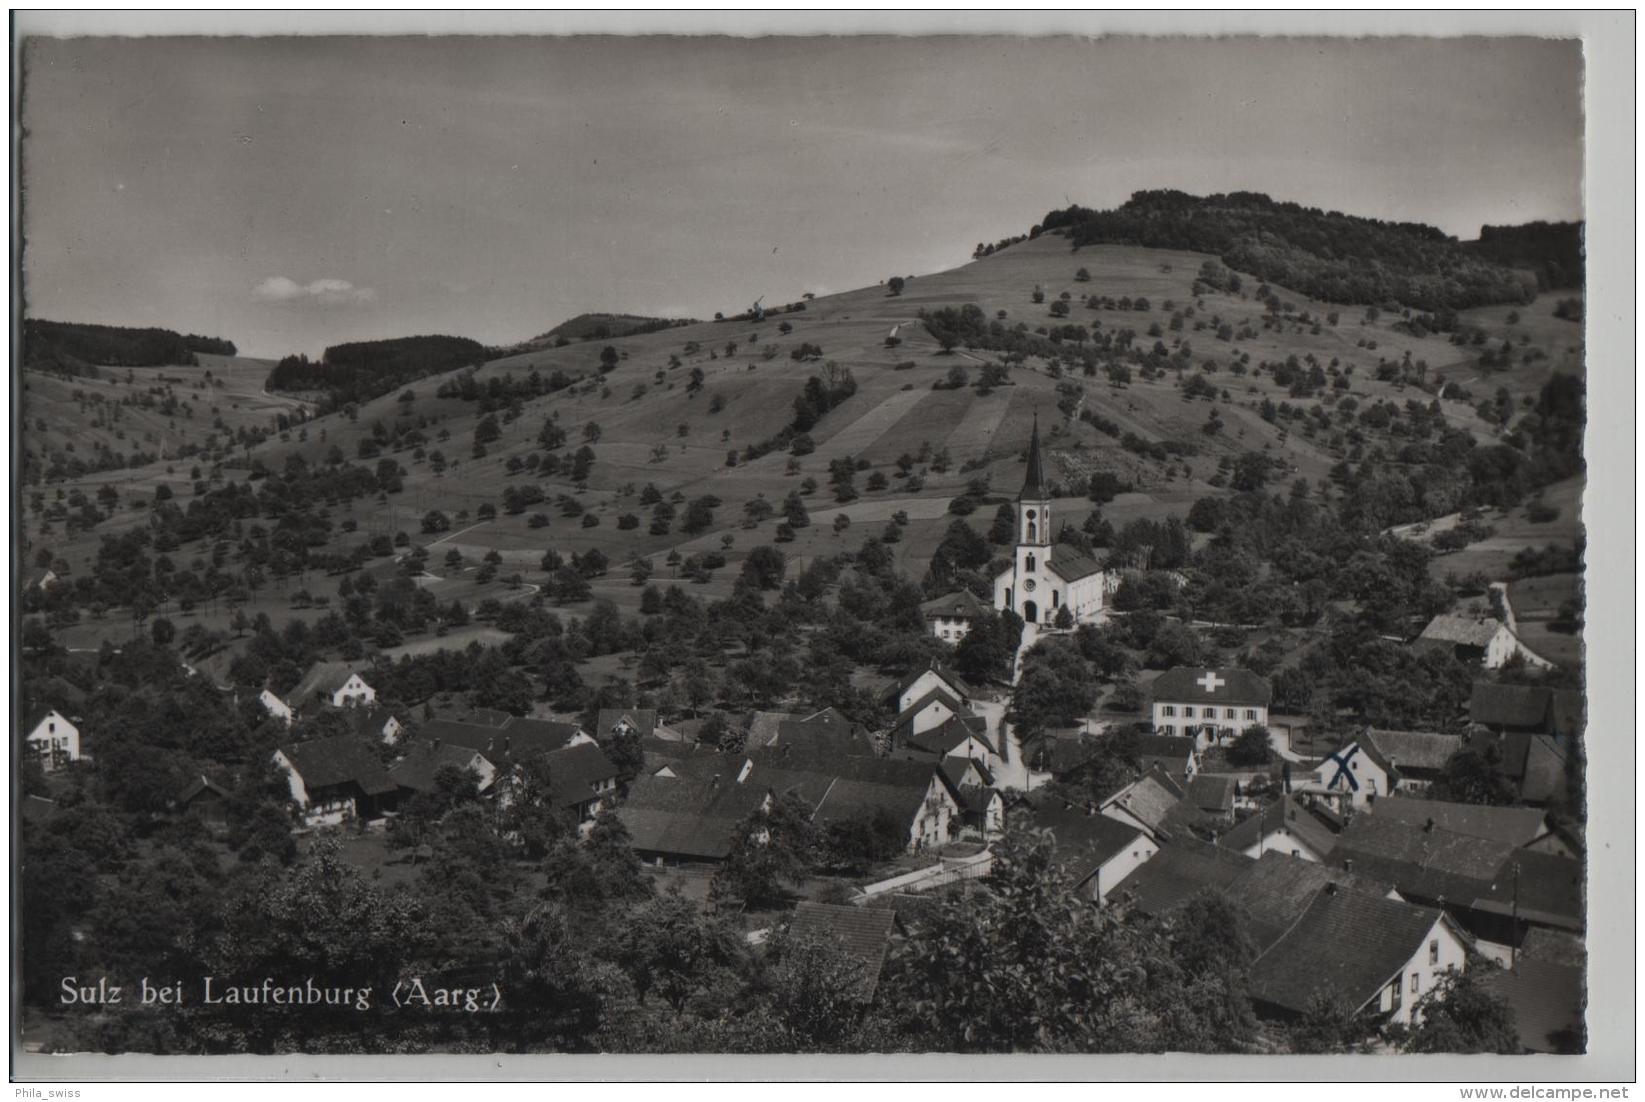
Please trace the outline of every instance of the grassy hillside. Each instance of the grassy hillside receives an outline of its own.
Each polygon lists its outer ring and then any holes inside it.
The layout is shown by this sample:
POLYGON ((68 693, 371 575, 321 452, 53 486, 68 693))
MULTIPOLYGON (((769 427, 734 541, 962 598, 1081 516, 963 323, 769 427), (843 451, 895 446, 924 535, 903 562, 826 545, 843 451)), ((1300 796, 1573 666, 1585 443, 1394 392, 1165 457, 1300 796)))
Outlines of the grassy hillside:
MULTIPOLYGON (((1436 401, 1416 380, 1455 384, 1440 405, 1445 421, 1488 443, 1504 431, 1478 408, 1497 399, 1518 411, 1555 371, 1581 371, 1581 328, 1551 317, 1552 299, 1467 312, 1485 342, 1456 344, 1444 332, 1414 335, 1405 317, 1322 303, 1275 284, 1290 310, 1278 313, 1257 296, 1254 278, 1238 293, 1193 293, 1206 254, 1118 245, 1089 245, 1072 254, 1064 239, 1047 236, 1011 246, 963 267, 909 281, 900 296, 877 287, 816 299, 805 310, 752 321, 707 322, 508 355, 473 372, 478 402, 436 395, 462 371, 431 376, 359 405, 354 417, 333 412, 224 458, 228 478, 243 477, 248 461, 278 472, 293 455, 317 465, 334 449, 369 468, 388 455, 404 467, 403 492, 336 504, 329 512, 341 547, 400 531, 424 544, 418 518, 437 509, 452 521, 429 560, 435 574, 452 548, 472 562, 491 551, 538 584, 543 551, 605 553, 613 567, 593 588, 629 607, 639 598, 621 565, 635 554, 650 558, 661 580, 672 574, 665 557, 724 550, 728 562, 700 592, 725 593, 746 550, 773 541, 785 495, 799 490, 812 519, 783 550, 799 560, 857 545, 899 511, 909 518, 892 550, 900 567, 918 579, 949 522, 948 504, 979 479, 998 497, 1015 496, 1023 474, 1025 441, 1037 415, 1052 476, 1065 489, 1058 513, 1077 526, 1094 507, 1083 493, 1092 472, 1109 471, 1134 488, 1103 508, 1109 521, 1185 514, 1196 498, 1228 492, 1227 466, 1244 453, 1261 452, 1276 462, 1275 486, 1329 483, 1335 465, 1397 441, 1364 424, 1264 419, 1265 403, 1344 410, 1436 401), (921 312, 971 304, 1005 325, 1037 330, 1076 322, 1135 331, 1137 345, 1169 348, 1172 367, 1123 385, 1038 354, 1009 365, 1006 383, 985 394, 974 384, 1000 353, 960 347, 946 354, 919 321, 921 312), (796 458, 781 449, 747 460, 746 450, 781 433, 807 380, 831 363, 853 375, 857 390, 808 431, 816 450, 796 458), (717 497, 711 523, 699 532, 650 533, 652 508, 639 500, 648 485, 680 501, 717 497), (1291 359, 1330 371, 1331 388, 1298 400, 1272 368, 1291 359), (562 470, 546 477, 526 470, 546 422, 565 431, 562 470), (855 476, 856 500, 838 504, 828 482, 831 461, 867 463, 855 476), (530 483, 547 497, 517 516, 503 512, 504 490, 530 483), (509 398, 531 374, 575 382, 564 389, 509 398), (586 442, 595 457, 582 484, 571 478, 569 457, 586 442), (1211 393, 1188 398, 1182 386, 1209 362, 1211 393), (780 513, 747 528, 744 509, 761 498, 780 513), (1193 453, 1160 458, 1136 445, 1187 442, 1193 453), (495 417, 498 435, 474 455, 476 427, 495 417), (1507 367, 1484 368, 1481 359, 1510 341, 1507 367), (968 386, 943 388, 956 365, 967 370, 968 386), (800 362, 792 356, 803 343, 821 348, 820 357, 800 362), (1067 320, 1050 316, 1065 292, 1073 306, 1067 320), (620 357, 605 373, 599 355, 608 343, 620 357), (583 515, 564 516, 560 498, 575 501, 583 515), (618 527, 625 513, 640 518, 635 529, 618 527), (538 511, 548 515, 547 527, 529 526, 538 511), (1143 297, 1150 309, 1118 309, 1143 297), (1221 428, 1205 433, 1213 407, 1221 428), (1112 432, 1080 419, 1088 411, 1112 432)), ((27 444, 56 443, 79 422, 73 403, 39 386, 25 395, 30 425, 43 418, 47 429, 27 444)), ((100 536, 144 522, 141 511, 124 510, 92 531, 51 537, 75 567, 87 564, 100 536)), ((117 479, 136 492, 168 479, 184 495, 188 470, 156 464, 117 479)), ((254 407, 242 388, 245 414, 267 418, 274 406, 254 407)), ((986 531, 994 506, 987 503, 970 519, 986 531)), ((107 478, 64 482, 89 493, 107 478)), ((164 437, 164 419, 141 430, 164 437)))

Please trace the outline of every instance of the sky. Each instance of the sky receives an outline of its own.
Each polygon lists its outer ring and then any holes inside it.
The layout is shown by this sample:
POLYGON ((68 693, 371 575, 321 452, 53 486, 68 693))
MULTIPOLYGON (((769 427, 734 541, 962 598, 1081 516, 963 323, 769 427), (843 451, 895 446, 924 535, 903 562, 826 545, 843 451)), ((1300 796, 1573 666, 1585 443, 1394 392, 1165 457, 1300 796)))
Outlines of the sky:
POLYGON ((976 243, 1022 233, 1054 207, 1114 207, 1136 190, 1251 191, 1347 213, 1429 223, 1467 239, 1483 225, 1582 218, 1582 63, 1579 43, 1530 39, 566 38, 31 38, 24 46, 22 167, 25 301, 29 316, 226 335, 247 355, 311 354, 343 341, 443 332, 499 345, 530 338, 585 310, 696 317, 875 284, 893 274, 924 274, 966 263, 976 243))

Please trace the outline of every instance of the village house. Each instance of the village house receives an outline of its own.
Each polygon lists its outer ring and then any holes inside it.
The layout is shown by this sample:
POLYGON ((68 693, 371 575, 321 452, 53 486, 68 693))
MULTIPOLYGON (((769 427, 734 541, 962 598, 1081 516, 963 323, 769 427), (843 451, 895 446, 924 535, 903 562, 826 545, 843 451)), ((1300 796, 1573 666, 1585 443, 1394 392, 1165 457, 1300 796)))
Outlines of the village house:
POLYGON ((940 691, 957 703, 959 712, 970 713, 980 695, 952 670, 933 659, 927 666, 917 669, 897 683, 885 696, 885 703, 899 716, 933 692, 940 691))
POLYGON ((296 717, 292 708, 280 697, 269 688, 265 687, 259 692, 258 701, 270 716, 280 720, 288 727, 294 723, 296 717))
POLYGON ((1399 787, 1400 794, 1421 795, 1439 778, 1451 756, 1463 749, 1463 736, 1430 732, 1379 729, 1367 727, 1360 739, 1397 771, 1400 778, 1399 787))
POLYGON ((1096 560, 1067 545, 1056 543, 1051 510, 1052 497, 1045 477, 1036 417, 1030 440, 1026 476, 1017 501, 1016 541, 1011 565, 993 579, 994 608, 1014 611, 1025 623, 1025 639, 1065 623, 1069 626, 1103 622, 1105 589, 1103 568, 1096 560))
POLYGON ((1466 968, 1467 936, 1439 909, 1422 907, 1330 882, 1314 895, 1304 914, 1256 959, 1250 973, 1250 993, 1256 1005, 1287 1017, 1305 1014, 1316 991, 1325 987, 1351 1011, 1372 1013, 1398 1024, 1412 1024, 1415 1006, 1446 974, 1466 968))
POLYGON ((1581 966, 1520 956, 1511 966, 1487 970, 1481 981, 1486 990, 1504 999, 1512 1013, 1522 1052, 1578 1056, 1585 1050, 1584 995, 1584 970, 1581 966))
POLYGON ((972 757, 955 755, 944 758, 937 767, 960 808, 962 827, 985 840, 993 838, 1003 833, 1005 822, 1005 808, 1003 795, 997 789, 992 775, 983 763, 972 757))
POLYGON ((1499 669, 1517 657, 1536 669, 1553 669, 1553 664, 1525 646, 1509 627, 1496 619, 1488 617, 1478 618, 1441 613, 1431 620, 1414 643, 1417 648, 1442 650, 1466 662, 1477 662, 1486 669, 1499 669))
POLYGON ((1185 805, 1186 790, 1171 778, 1156 769, 1114 793, 1098 809, 1101 814, 1145 832, 1157 842, 1167 841, 1180 830, 1186 834, 1186 824, 1193 817, 1192 810, 1185 805))
POLYGON ((1146 772, 1157 768, 1183 785, 1196 774, 1199 767, 1197 747, 1194 739, 1180 736, 1156 735, 1141 735, 1136 738, 1137 751, 1141 768, 1146 772))
POLYGON ((1268 683, 1250 671, 1234 668, 1221 670, 1179 667, 1161 674, 1150 687, 1152 723, 1156 734, 1192 737, 1201 749, 1213 744, 1234 738, 1250 726, 1267 724, 1272 691, 1268 683))
POLYGON ((921 614, 933 636, 951 645, 956 645, 970 633, 973 624, 990 614, 990 610, 974 595, 968 591, 962 590, 924 602, 920 607, 921 614))
POLYGON ((221 834, 227 831, 228 810, 233 797, 225 787, 201 773, 180 792, 173 805, 175 811, 181 815, 188 815, 198 819, 214 834, 221 834))
POLYGON ((389 768, 389 777, 399 787, 410 793, 433 793, 439 789, 438 777, 442 770, 451 769, 474 774, 476 791, 482 794, 490 790, 498 771, 479 751, 469 748, 420 738, 409 745, 404 756, 389 768))
POLYGON ((1356 739, 1331 752, 1316 766, 1311 774, 1306 774, 1293 783, 1293 791, 1304 792, 1335 800, 1344 807, 1362 808, 1393 792, 1401 780, 1401 774, 1392 762, 1386 759, 1371 739, 1356 739))
POLYGON ((1375 808, 1378 815, 1416 827, 1431 823, 1438 828, 1456 833, 1503 842, 1518 848, 1565 857, 1579 857, 1579 850, 1559 831, 1555 830, 1542 808, 1483 805, 1402 796, 1398 799, 1384 801, 1375 808))
POLYGON ((39 707, 29 713, 23 729, 28 733, 24 736, 24 745, 38 757, 44 770, 52 771, 67 763, 81 759, 81 735, 78 727, 55 709, 39 707))
POLYGON ((336 825, 352 819, 377 819, 397 806, 398 787, 372 749, 352 735, 281 745, 273 754, 274 764, 286 773, 292 799, 306 826, 336 825))
POLYGON ((789 935, 802 939, 816 939, 833 944, 860 965, 860 970, 853 979, 853 997, 864 1004, 873 1001, 893 937, 900 925, 893 909, 822 903, 806 900, 797 904, 788 925, 789 935))
POLYGON ((283 697, 264 687, 258 698, 270 715, 280 719, 289 726, 308 710, 326 707, 349 708, 374 704, 378 695, 351 663, 336 661, 320 661, 311 665, 297 685, 283 697))
POLYGON ((1157 852, 1104 893, 1106 902, 1119 904, 1140 915, 1157 918, 1169 913, 1204 891, 1221 892, 1255 862, 1243 855, 1187 837, 1166 840, 1154 839, 1158 844, 1157 852))
POLYGON ((502 713, 501 718, 469 715, 458 719, 438 718, 425 721, 418 730, 418 738, 427 741, 436 741, 478 751, 499 768, 510 767, 524 757, 582 745, 596 745, 596 740, 575 723, 516 717, 502 713))
POLYGON ((405 730, 404 726, 391 710, 379 704, 368 704, 347 709, 346 717, 350 725, 361 737, 392 745, 405 730))
POLYGON ((635 736, 643 739, 653 738, 671 741, 683 741, 683 735, 670 725, 662 723, 658 709, 633 709, 600 709, 596 723, 596 732, 599 738, 608 740, 619 736, 635 736))
POLYGON ((1335 846, 1336 836, 1329 826, 1293 796, 1287 795, 1262 811, 1247 818, 1217 839, 1217 845, 1258 859, 1266 853, 1275 852, 1310 862, 1322 862, 1335 846))
POLYGON ((1569 740, 1581 738, 1584 727, 1584 700, 1581 690, 1551 688, 1490 682, 1474 682, 1469 704, 1468 722, 1498 735, 1517 734, 1541 734, 1569 740))
POLYGON ((986 734, 986 722, 981 716, 952 717, 935 728, 893 740, 893 756, 906 759, 936 761, 955 756, 976 760, 993 772, 1000 768, 1000 756, 993 742, 986 734))
POLYGON ((1054 861, 1077 895, 1101 906, 1114 888, 1159 852, 1159 845, 1144 831, 1108 816, 1079 810, 1044 807, 1034 810, 1032 821, 1034 828, 1049 830, 1055 840, 1054 861))

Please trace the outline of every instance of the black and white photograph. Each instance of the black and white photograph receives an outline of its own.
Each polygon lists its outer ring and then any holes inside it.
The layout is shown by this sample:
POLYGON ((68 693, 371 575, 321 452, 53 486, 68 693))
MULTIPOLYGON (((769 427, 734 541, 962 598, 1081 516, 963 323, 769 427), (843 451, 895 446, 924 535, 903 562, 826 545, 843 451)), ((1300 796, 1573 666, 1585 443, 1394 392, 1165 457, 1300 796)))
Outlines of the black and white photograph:
POLYGON ((91 1057, 569 1056, 721 1056, 719 1078, 750 1056, 1220 1056, 1224 1075, 1292 1056, 1376 1057, 1395 1074, 1434 1054, 1524 1058, 1491 1072, 1533 1081, 1593 1046, 1595 975, 1634 961, 1632 627, 1631 440, 1612 438, 1614 498, 1594 495, 1595 417, 1633 403, 1629 345, 1590 362, 1591 73, 1580 34, 1491 32, 1481 19, 1445 34, 979 33, 661 33, 531 29, 398 33, 81 23, 30 33, 13 14, 12 610, 12 1074, 49 1079, 91 1057), (1611 588, 1597 596, 1598 513, 1610 515, 1611 588), (1613 705, 1597 724, 1601 656, 1613 705))

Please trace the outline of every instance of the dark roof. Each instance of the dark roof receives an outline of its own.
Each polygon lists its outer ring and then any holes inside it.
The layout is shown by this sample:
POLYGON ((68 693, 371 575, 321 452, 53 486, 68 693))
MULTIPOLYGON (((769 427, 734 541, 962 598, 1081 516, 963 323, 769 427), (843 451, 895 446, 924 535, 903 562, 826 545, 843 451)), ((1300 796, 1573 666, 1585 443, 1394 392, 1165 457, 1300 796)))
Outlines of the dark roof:
POLYGON ((595 785, 615 780, 620 772, 597 744, 582 743, 547 753, 544 758, 549 769, 550 784, 555 802, 563 806, 575 806, 596 798, 595 785))
POLYGON ((1506 1000, 1514 1016, 1521 1046, 1529 1051, 1556 1054, 1576 1054, 1581 1053, 1585 997, 1583 968, 1576 966, 1520 957, 1513 968, 1482 969, 1481 986, 1506 1000))
POLYGON ((1218 839, 1218 845, 1243 852, 1258 843, 1262 837, 1275 835, 1282 829, 1293 835, 1321 857, 1328 855, 1336 843, 1336 835, 1317 817, 1288 796, 1271 805, 1259 814, 1248 817, 1218 839))
POLYGON ((1214 815, 1230 815, 1233 809, 1236 780, 1233 776, 1199 773, 1186 782, 1186 798, 1191 805, 1203 812, 1214 815))
POLYGON ((1059 777, 1073 771, 1091 759, 1097 752, 1097 739, 1082 736, 1070 737, 1059 736, 1043 742, 1043 763, 1046 770, 1059 777))
POLYGON ((336 737, 282 745, 279 749, 292 764, 307 789, 328 788, 350 783, 356 784, 366 795, 378 795, 393 792, 396 787, 375 751, 354 736, 336 737))
POLYGON ((1138 735, 1134 740, 1139 756, 1163 758, 1179 762, 1192 756, 1196 744, 1194 738, 1179 736, 1151 735, 1138 735))
POLYGON ((563 748, 582 731, 577 724, 545 720, 511 717, 507 723, 500 725, 468 723, 449 719, 435 719, 424 722, 418 732, 419 737, 477 750, 495 765, 501 766, 540 752, 553 752, 563 748))
POLYGON ((1319 890, 1329 883, 1387 897, 1392 888, 1369 878, 1318 862, 1268 850, 1260 858, 1246 866, 1221 891, 1244 913, 1249 933, 1260 952, 1278 940, 1303 914, 1319 890))
POLYGON ((959 619, 976 619, 987 615, 990 610, 973 594, 967 590, 960 590, 922 603, 920 607, 923 617, 928 620, 940 618, 959 619))
POLYGON ((1065 581, 1072 582, 1101 572, 1104 567, 1094 558, 1066 545, 1056 545, 1050 553, 1047 567, 1065 581))
POLYGON ((1231 705, 1269 705, 1272 695, 1268 682, 1249 671, 1237 668, 1213 669, 1177 667, 1161 674, 1150 686, 1151 697, 1155 702, 1224 704, 1231 705), (1208 692, 1202 682, 1209 674, 1217 688, 1208 692))
POLYGON ((731 850, 733 833, 738 824, 763 802, 768 790, 756 785, 736 784, 734 768, 729 775, 722 773, 718 780, 682 776, 669 778, 643 775, 635 779, 616 814, 632 836, 632 848, 639 852, 656 852, 688 859, 723 859, 731 850))
POLYGON ((1342 998, 1356 1010, 1377 997, 1383 989, 1422 948, 1442 913, 1362 891, 1328 886, 1316 893, 1299 920, 1257 959, 1250 972, 1250 992, 1255 999, 1298 1013, 1306 1010, 1311 996, 1320 989, 1342 998))
POLYGON ((389 770, 389 776, 398 786, 419 792, 431 792, 436 790, 436 774, 447 765, 463 770, 470 769, 479 752, 469 747, 447 744, 437 745, 425 739, 418 739, 410 747, 404 757, 389 770))
POLYGON ((600 709, 597 718, 597 731, 601 737, 608 737, 620 722, 626 719, 635 728, 635 733, 642 737, 649 737, 653 735, 658 723, 659 714, 657 709, 600 709))
POLYGON ((808 754, 856 756, 877 754, 877 749, 868 730, 835 708, 828 708, 803 718, 778 720, 775 732, 767 743, 756 743, 751 737, 748 742, 750 748, 791 746, 808 754))
POLYGON ((1475 682, 1470 700, 1468 717, 1474 723, 1494 728, 1505 728, 1577 737, 1583 733, 1584 694, 1575 690, 1485 682, 1475 682))
POLYGON ((1178 839, 1161 846, 1158 852, 1118 884, 1109 895, 1110 900, 1124 899, 1138 912, 1152 916, 1164 915, 1204 889, 1221 890, 1254 861, 1242 854, 1186 839, 1178 839))
POLYGON ((990 750, 995 750, 992 741, 972 723, 966 722, 965 717, 952 717, 938 726, 908 737, 906 745, 941 758, 951 754, 968 740, 975 738, 990 750))
POLYGON ((1484 649, 1504 626, 1501 622, 1493 618, 1478 618, 1441 614, 1433 618, 1424 629, 1419 638, 1424 641, 1449 643, 1484 649))
POLYGON ((912 788, 904 785, 882 784, 842 777, 836 779, 827 789, 815 812, 814 821, 820 825, 854 819, 884 811, 900 826, 911 828, 925 800, 927 788, 912 788))
POLYGON ((22 729, 25 736, 32 733, 34 729, 50 715, 55 713, 61 718, 65 718, 60 710, 54 707, 46 705, 35 705, 30 707, 26 713, 26 719, 22 729))
POLYGON ((1544 803, 1556 800, 1565 793, 1568 785, 1569 756, 1556 736, 1542 735, 1525 736, 1527 745, 1523 770, 1519 779, 1521 798, 1529 802, 1544 803))
POLYGON ((1364 734, 1361 741, 1371 744, 1383 757, 1397 765, 1403 775, 1414 771, 1436 772, 1442 769, 1452 754, 1463 748, 1462 736, 1430 732, 1389 730, 1370 728, 1364 734))
POLYGON ((1515 916, 1526 922, 1572 930, 1584 929, 1583 868, 1580 860, 1536 851, 1518 850, 1496 872, 1487 886, 1470 904, 1472 909, 1500 915, 1515 916))
POLYGON ((1023 487, 1019 494, 1019 501, 1043 501, 1049 496, 1044 480, 1040 441, 1038 430, 1036 412, 1034 420, 1028 451, 1027 467, 1023 487))
POLYGON ((968 781, 974 774, 981 777, 981 787, 991 787, 994 782, 991 774, 983 763, 972 759, 957 755, 943 757, 938 766, 952 791, 958 791, 965 787, 977 787, 977 781, 968 781))
POLYGON ((1392 797, 1379 800, 1370 814, 1391 818, 1412 826, 1421 827, 1431 820, 1436 827, 1455 833, 1507 843, 1513 846, 1523 846, 1548 833, 1545 813, 1541 809, 1513 806, 1493 806, 1406 797, 1392 797))
POLYGON ((1136 828, 1100 814, 1090 814, 1079 810, 1043 807, 1035 809, 1032 820, 1035 827, 1050 830, 1055 840, 1054 860, 1075 885, 1083 883, 1104 864, 1145 836, 1136 828))
POLYGON ((797 713, 755 710, 750 712, 744 723, 747 733, 746 744, 751 747, 760 747, 768 745, 777 738, 781 723, 802 720, 807 717, 797 713))
POLYGON ((229 791, 223 786, 205 775, 197 775, 179 794, 175 802, 180 806, 185 806, 205 794, 226 800, 231 798, 229 791))
POLYGON ((321 661, 311 665, 299 683, 286 697, 289 702, 300 703, 319 693, 330 694, 343 686, 358 669, 354 664, 342 661, 321 661))
POLYGON ((1514 844, 1448 831, 1441 828, 1426 829, 1425 822, 1409 823, 1384 813, 1381 805, 1386 800, 1371 812, 1354 815, 1327 860, 1338 867, 1351 860, 1355 871, 1392 883, 1402 894, 1434 903, 1440 900, 1464 906, 1472 900, 1488 893, 1498 872, 1516 851, 1514 844))
POLYGON ((896 919, 895 910, 801 901, 796 907, 788 928, 791 934, 816 937, 834 942, 863 966, 857 982, 859 997, 866 1002, 872 999, 880 978, 896 919))

